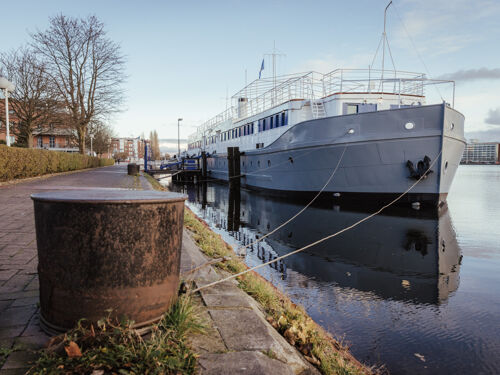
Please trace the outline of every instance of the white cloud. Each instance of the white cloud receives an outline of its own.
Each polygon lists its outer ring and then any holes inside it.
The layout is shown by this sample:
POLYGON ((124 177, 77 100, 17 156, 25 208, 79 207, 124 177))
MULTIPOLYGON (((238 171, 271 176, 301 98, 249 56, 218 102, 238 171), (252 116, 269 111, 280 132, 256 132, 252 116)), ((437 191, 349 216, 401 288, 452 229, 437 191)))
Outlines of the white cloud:
POLYGON ((401 47, 405 45, 411 46, 408 40, 408 33, 417 46, 419 52, 434 56, 441 55, 458 51, 471 44, 487 37, 481 30, 476 30, 478 25, 485 19, 493 19, 500 14, 500 2, 493 0, 455 0, 451 2, 447 0, 403 0, 394 5, 396 16, 396 20, 395 39, 395 43, 401 47))
POLYGON ((487 124, 496 125, 500 125, 500 107, 497 107, 499 108, 489 110, 487 118, 484 120, 487 124))
POLYGON ((436 78, 440 79, 448 80, 465 81, 470 81, 486 79, 500 79, 500 68, 490 69, 484 67, 478 69, 460 70, 456 72, 442 75, 436 78))
POLYGON ((347 57, 349 58, 340 58, 332 54, 328 54, 318 58, 307 60, 292 70, 292 72, 303 72, 314 71, 322 73, 327 73, 339 68, 364 68, 366 69, 373 59, 373 55, 367 53, 365 54, 354 54, 347 57))

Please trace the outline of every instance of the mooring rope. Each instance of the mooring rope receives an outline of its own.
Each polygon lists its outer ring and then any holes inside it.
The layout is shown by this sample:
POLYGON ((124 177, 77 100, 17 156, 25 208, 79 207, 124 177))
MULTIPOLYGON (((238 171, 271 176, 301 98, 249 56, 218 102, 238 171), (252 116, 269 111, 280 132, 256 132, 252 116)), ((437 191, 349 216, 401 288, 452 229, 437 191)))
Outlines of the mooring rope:
POLYGON ((189 292, 194 293, 207 288, 214 286, 218 284, 238 277, 250 272, 286 258, 292 255, 296 254, 327 240, 335 237, 343 233, 356 227, 362 223, 369 220, 397 202, 408 193, 423 179, 427 176, 427 174, 442 154, 442 150, 441 150, 425 172, 421 175, 419 179, 415 182, 405 191, 393 200, 378 210, 362 219, 332 234, 322 238, 303 247, 269 261, 253 267, 239 273, 231 275, 220 280, 203 285, 189 292))

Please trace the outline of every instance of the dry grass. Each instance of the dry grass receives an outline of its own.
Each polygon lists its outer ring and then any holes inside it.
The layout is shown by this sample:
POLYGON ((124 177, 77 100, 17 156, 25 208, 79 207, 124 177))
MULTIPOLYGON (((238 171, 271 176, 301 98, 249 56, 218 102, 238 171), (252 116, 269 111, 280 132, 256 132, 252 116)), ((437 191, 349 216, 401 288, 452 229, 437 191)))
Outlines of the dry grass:
POLYGON ((119 322, 108 318, 100 320, 95 327, 83 321, 79 322, 75 328, 63 335, 52 338, 48 349, 44 350, 35 365, 29 370, 28 374, 166 374, 194 374, 196 367, 196 356, 187 344, 186 338, 190 333, 202 332, 204 328, 190 298, 184 295, 176 301, 158 324, 154 325, 151 334, 146 338, 141 337, 132 327, 133 322, 125 321, 119 322))

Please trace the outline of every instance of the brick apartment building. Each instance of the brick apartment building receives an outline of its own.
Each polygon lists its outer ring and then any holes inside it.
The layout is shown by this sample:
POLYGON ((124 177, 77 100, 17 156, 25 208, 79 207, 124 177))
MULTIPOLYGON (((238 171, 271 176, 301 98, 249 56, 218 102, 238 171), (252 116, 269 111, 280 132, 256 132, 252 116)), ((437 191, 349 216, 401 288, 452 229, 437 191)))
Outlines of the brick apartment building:
POLYGON ((111 152, 114 156, 119 153, 123 153, 127 154, 129 159, 139 159, 144 157, 144 143, 149 143, 149 140, 144 140, 139 137, 135 138, 111 138, 111 152))
MULTIPOLYGON (((78 152, 78 146, 75 140, 74 131, 66 125, 58 124, 47 124, 33 130, 33 148, 41 148, 55 151, 78 152)), ((10 122, 9 132, 11 144, 18 142, 18 125, 20 121, 15 112, 9 105, 9 124, 10 122)), ((6 141, 5 105, 5 101, 0 99, 0 140, 6 141)))

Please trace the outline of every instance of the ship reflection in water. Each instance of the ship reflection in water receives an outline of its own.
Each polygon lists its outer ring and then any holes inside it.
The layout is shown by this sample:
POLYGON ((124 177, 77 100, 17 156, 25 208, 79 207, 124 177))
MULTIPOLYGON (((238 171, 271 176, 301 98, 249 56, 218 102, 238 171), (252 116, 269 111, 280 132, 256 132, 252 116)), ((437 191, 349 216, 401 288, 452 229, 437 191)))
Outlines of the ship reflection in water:
MULTIPOLYGON (((416 360, 419 373, 449 372, 440 357, 418 359, 423 346, 435 346, 438 351, 443 334, 439 332, 439 308, 458 287, 461 256, 448 210, 445 206, 438 215, 437 211, 415 210, 400 207, 389 209, 343 234, 259 270, 261 274, 287 293, 294 301, 302 304, 313 318, 333 334, 345 333, 345 339, 351 346, 352 352, 360 359, 371 364, 385 364, 391 373, 415 373, 416 360)), ((172 187, 189 195, 188 206, 235 248, 250 244, 294 216, 307 202, 298 203, 269 197, 245 190, 231 191, 227 186, 214 183, 172 187)), ((328 205, 321 203, 310 207, 290 223, 262 241, 247 248, 246 263, 253 266, 286 254, 351 225, 376 210, 367 208, 361 210, 351 207, 328 205)))

